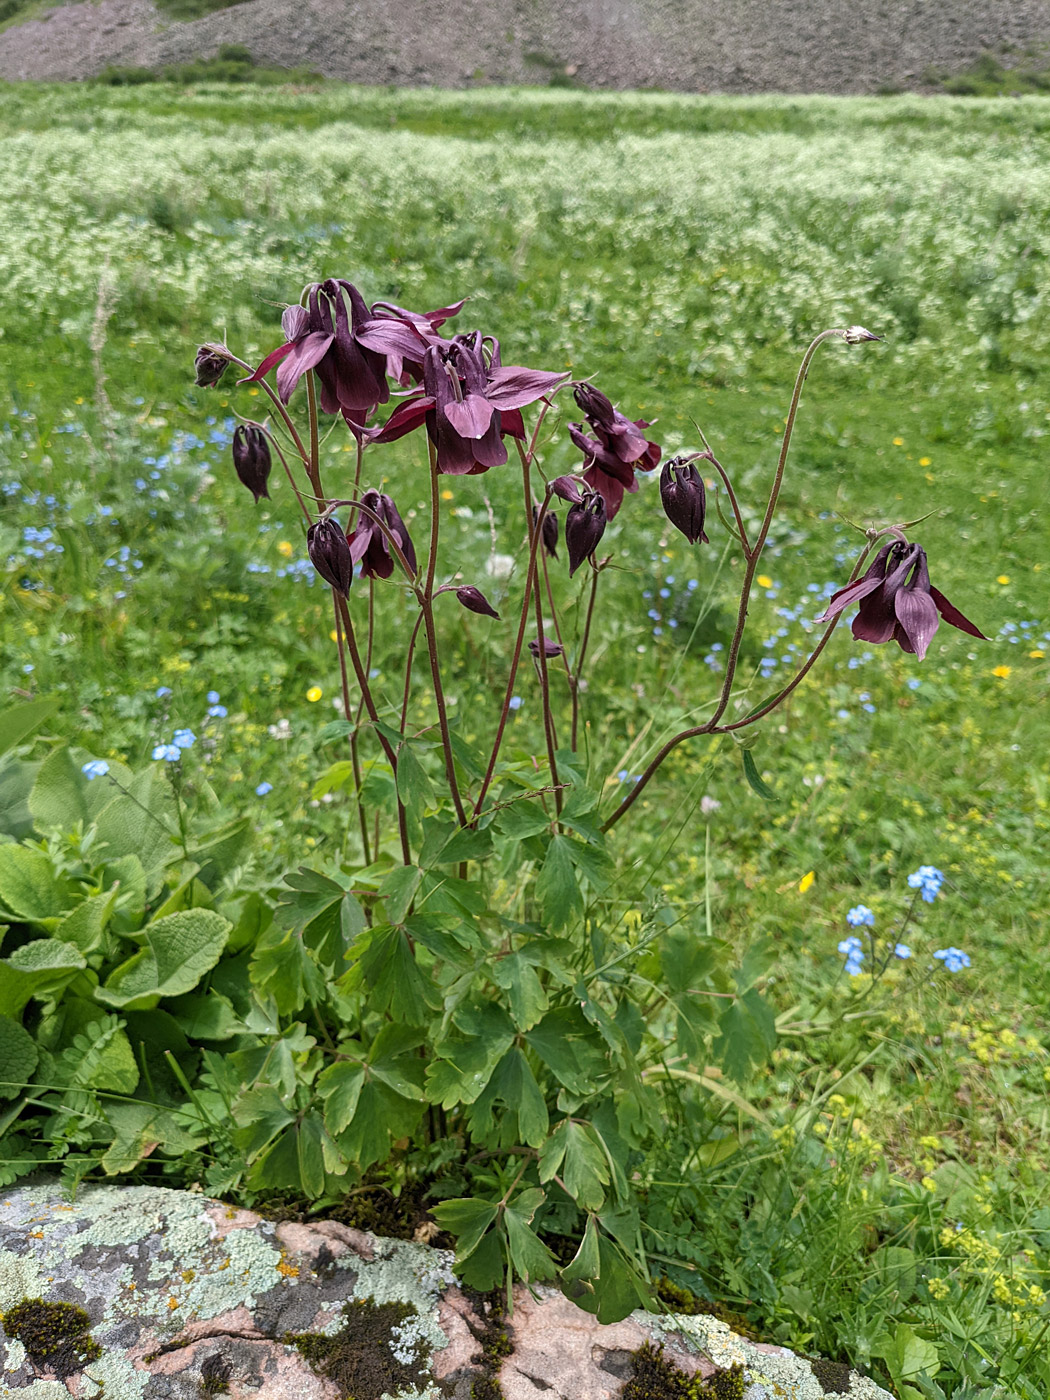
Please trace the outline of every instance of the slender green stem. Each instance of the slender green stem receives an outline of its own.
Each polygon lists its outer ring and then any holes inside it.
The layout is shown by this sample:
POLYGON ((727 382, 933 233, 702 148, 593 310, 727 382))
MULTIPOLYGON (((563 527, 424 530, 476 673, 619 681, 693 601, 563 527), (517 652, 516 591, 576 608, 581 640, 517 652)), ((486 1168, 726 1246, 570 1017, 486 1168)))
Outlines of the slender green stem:
POLYGON ((420 627, 423 621, 423 615, 421 611, 417 616, 410 638, 407 649, 405 668, 405 675, 399 732, 404 734, 406 729, 410 697, 412 666, 415 647, 420 627))
POLYGON ((589 562, 591 570, 591 585, 583 635, 571 682, 572 698, 571 750, 576 753, 578 747, 579 687, 588 646, 597 590, 598 579, 600 571, 595 564, 592 556, 589 562))
POLYGON ((536 571, 537 546, 542 532, 542 525, 551 497, 551 491, 548 485, 537 514, 535 528, 531 533, 529 558, 518 630, 493 747, 479 794, 474 807, 472 822, 478 818, 493 778, 506 726, 529 615, 530 602, 536 571))
POLYGON ((436 448, 428 438, 431 482, 431 523, 430 548, 425 581, 420 599, 444 755, 447 781, 460 825, 466 826, 467 818, 458 785, 440 669, 433 605, 433 593, 439 538, 440 500, 436 448))
POLYGON ((359 754, 358 733, 360 715, 352 719, 348 676, 346 662, 346 650, 337 592, 333 588, 332 592, 344 714, 346 720, 352 727, 350 733, 350 749, 355 788, 355 796, 365 865, 371 865, 371 859, 367 820, 361 793, 362 779, 359 754))

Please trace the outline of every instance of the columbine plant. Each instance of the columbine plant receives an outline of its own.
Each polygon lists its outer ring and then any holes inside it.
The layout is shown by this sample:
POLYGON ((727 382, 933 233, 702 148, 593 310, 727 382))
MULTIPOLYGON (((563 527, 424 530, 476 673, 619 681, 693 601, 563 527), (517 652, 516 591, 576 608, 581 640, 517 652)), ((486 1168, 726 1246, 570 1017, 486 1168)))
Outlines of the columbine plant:
POLYGON ((716 512, 744 560, 739 600, 720 682, 702 720, 667 739, 604 812, 578 745, 597 589, 612 556, 598 557, 607 526, 661 462, 661 446, 588 380, 504 363, 498 340, 480 330, 445 335, 463 303, 424 313, 365 300, 349 282, 332 279, 308 287, 282 317, 283 343, 254 366, 214 343, 198 351, 197 383, 216 385, 232 364, 270 397, 272 417, 237 428, 233 464, 257 502, 274 484, 275 458, 301 510, 309 560, 330 589, 349 754, 321 782, 352 792, 357 858, 290 877, 274 926, 259 937, 250 969, 259 1026, 302 1016, 273 1036, 285 1050, 212 1065, 208 1073, 231 1107, 243 1163, 225 1184, 247 1192, 288 1188, 321 1201, 336 1199, 367 1172, 407 1158, 404 1140, 425 1138, 444 1165, 433 1217, 457 1239, 458 1268, 471 1287, 558 1278, 566 1294, 607 1321, 649 1302, 648 1261, 653 1247, 638 1210, 637 1165, 667 1111, 661 1095, 691 1093, 741 1099, 704 1068, 715 1061, 740 1084, 767 1059, 775 1039, 772 1016, 754 985, 759 972, 732 971, 729 949, 692 933, 670 908, 618 921, 607 842, 679 744, 704 735, 740 737, 745 773, 762 790, 746 733, 779 708, 811 671, 848 606, 861 603, 855 635, 925 654, 940 617, 981 635, 930 583, 924 553, 897 524, 869 530, 848 582, 830 601, 823 635, 790 681, 756 708, 739 691, 737 675, 752 586, 778 508, 801 390, 817 348, 830 339, 852 346, 878 339, 860 326, 822 331, 803 355, 763 516, 749 528, 729 475, 708 447, 663 462, 658 497, 669 521, 697 551, 708 542, 707 468, 717 477, 716 512), (442 565, 441 476, 473 476, 500 469, 520 477, 521 513, 493 524, 526 553, 521 597, 499 614, 478 584, 442 565), (449 721, 442 637, 469 619, 435 606, 444 594, 505 630, 506 676, 494 697, 484 750, 471 746, 449 721), (396 502, 383 488, 385 446, 419 429, 427 436, 430 518, 411 535, 396 502), (399 586, 406 606, 403 680, 394 699, 374 689, 370 663, 377 589, 399 586), (568 431, 582 455, 577 471, 548 480, 539 451, 543 422, 568 389, 584 419, 568 431), (540 692, 542 763, 504 756, 504 738, 528 668, 540 692), (322 474, 320 442, 326 420, 342 421, 357 447, 353 482, 333 490, 322 474), (579 642, 564 630, 552 573, 564 561, 570 580, 583 573, 579 642), (553 1234, 576 1242, 559 1263, 543 1239, 553 1234), (567 505, 560 557, 555 498, 567 505), (428 703, 433 713, 422 728, 409 722, 428 703), (639 1009, 631 978, 646 989, 639 1009))

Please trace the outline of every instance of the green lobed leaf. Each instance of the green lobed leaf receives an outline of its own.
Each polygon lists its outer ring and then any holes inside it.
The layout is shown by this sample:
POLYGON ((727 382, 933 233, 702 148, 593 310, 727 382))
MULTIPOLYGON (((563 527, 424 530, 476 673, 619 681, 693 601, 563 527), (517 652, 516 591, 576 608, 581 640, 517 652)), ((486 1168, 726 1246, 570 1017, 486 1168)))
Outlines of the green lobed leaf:
POLYGON ((511 1260, 516 1273, 527 1283, 531 1284, 557 1277, 558 1265, 550 1251, 529 1226, 536 1211, 545 1199, 545 1192, 536 1188, 530 1188, 523 1191, 505 1207, 504 1220, 511 1260))
POLYGON ((411 744, 407 741, 401 746, 398 756, 396 781, 398 794, 404 807, 418 818, 422 817, 426 809, 432 809, 438 805, 433 786, 411 744))
POLYGON ((609 1164, 592 1126, 565 1118, 541 1150, 539 1168, 540 1182, 547 1182, 559 1173, 567 1191, 581 1210, 599 1210, 605 1201, 605 1188, 610 1182, 609 1164))
POLYGON ((551 841, 541 870, 535 884, 535 895, 540 904, 545 925, 550 928, 557 929, 565 927, 576 914, 582 912, 583 902, 576 879, 568 837, 554 836, 551 841))
POLYGON ((489 1228, 496 1219, 498 1212, 497 1206, 492 1202, 475 1198, 456 1198, 440 1202, 433 1206, 430 1213, 441 1227, 456 1238, 456 1259, 458 1263, 468 1259, 477 1248, 489 1228))
POLYGON ((386 916, 388 924, 397 925, 402 923, 407 915, 417 892, 423 873, 419 867, 413 865, 396 867, 382 882, 379 887, 379 894, 386 899, 386 916))
POLYGON ((522 1031, 527 1031, 537 1024, 548 1008, 549 1003, 547 995, 534 968, 522 953, 514 953, 496 960, 491 969, 491 975, 496 984, 507 992, 507 1001, 511 1016, 517 1028, 522 1031))
POLYGON ((726 1073, 740 1084, 768 1062, 777 1041, 774 1012, 769 1004, 756 989, 752 988, 732 1002, 721 1015, 719 1023, 719 1036, 714 1046, 714 1052, 726 1073))
POLYGON ((327 984, 312 952, 305 944, 301 934, 272 926, 261 935, 251 956, 249 967, 252 984, 262 996, 272 998, 282 1016, 299 1011, 308 1002, 316 1005, 324 1000, 327 994, 327 984))

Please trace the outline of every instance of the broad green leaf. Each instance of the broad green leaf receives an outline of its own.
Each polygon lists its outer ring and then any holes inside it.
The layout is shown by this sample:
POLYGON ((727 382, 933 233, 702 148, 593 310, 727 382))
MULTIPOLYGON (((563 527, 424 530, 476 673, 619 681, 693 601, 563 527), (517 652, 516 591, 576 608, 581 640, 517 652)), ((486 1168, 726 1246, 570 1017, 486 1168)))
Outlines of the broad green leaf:
POLYGON ((924 1374, 931 1379, 935 1378, 940 1368, 940 1358, 937 1346, 932 1342, 917 1335, 913 1328, 906 1324, 897 1324, 892 1332, 883 1332, 872 1344, 872 1354, 884 1358, 895 1382, 899 1383, 924 1374))
POLYGON ((41 763, 24 761, 10 756, 0 759, 0 834, 17 842, 32 834, 33 822, 27 801, 41 763))
POLYGON ((426 1096, 431 1103, 440 1104, 447 1110, 474 1103, 486 1087, 498 1063, 509 1044, 509 1040, 490 1042, 479 1039, 458 1042, 443 1042, 440 1056, 428 1065, 426 1073, 426 1096))
POLYGON ((551 828, 551 818, 543 809, 538 800, 518 799, 499 809, 496 814, 495 821, 498 829, 511 840, 522 841, 551 828))
POLYGON ((584 1095, 591 1093, 596 1086, 596 1079, 604 1067, 604 1058, 595 1046, 592 1032, 577 1009, 555 1009, 547 1013, 539 1024, 526 1033, 525 1040, 560 1083, 573 1094, 584 1095))
POLYGON ((250 818, 244 817, 227 823, 212 832, 201 842, 192 846, 189 851, 190 859, 199 864, 199 879, 207 888, 213 888, 219 880, 233 869, 245 853, 251 840, 252 823, 250 818))
POLYGON ((405 809, 418 818, 422 817, 426 809, 433 809, 437 804, 433 786, 411 744, 406 741, 401 747, 398 756, 396 783, 398 794, 405 809))
POLYGON ((606 1186, 610 1183, 610 1170, 605 1154, 591 1125, 564 1119, 541 1150, 539 1168, 540 1182, 547 1182, 559 1173, 569 1194, 581 1210, 599 1210, 604 1203, 606 1186))
POLYGON ((394 1022, 382 1027, 369 1049, 367 1060, 370 1074, 402 1097, 414 1100, 423 1100, 423 1061, 415 1052, 426 1038, 420 1030, 394 1022))
POLYGON ((166 1154, 178 1155, 195 1150, 200 1146, 201 1133, 185 1115, 147 1103, 110 1101, 105 1106, 106 1117, 114 1131, 113 1140, 100 1162, 107 1175, 120 1175, 129 1172, 141 1161, 160 1147, 166 1154))
POLYGON ((553 929, 564 928, 576 914, 582 911, 582 898, 575 876, 568 838, 556 836, 551 840, 543 866, 535 884, 535 895, 540 904, 545 925, 553 929))
POLYGON ((338 1137, 353 1121, 366 1073, 364 1065, 356 1061, 339 1061, 323 1070, 317 1081, 317 1089, 325 1104, 325 1123, 329 1132, 338 1137))
POLYGON ((63 746, 52 751, 42 763, 29 799, 29 807, 38 829, 53 828, 70 831, 79 823, 87 823, 88 811, 85 795, 88 782, 73 762, 67 747, 63 746))
POLYGON ((252 984, 263 997, 272 997, 280 1013, 286 1015, 299 1011, 308 1002, 318 1004, 325 999, 328 990, 324 974, 300 934, 272 925, 260 938, 251 956, 250 973, 252 984))
POLYGON ((31 734, 55 714, 59 707, 59 701, 55 699, 43 699, 17 705, 0 712, 0 754, 5 753, 31 734))
POLYGON ((515 1272, 529 1284, 557 1277, 558 1265, 550 1251, 530 1227, 531 1220, 545 1198, 544 1193, 535 1187, 521 1192, 505 1209, 504 1218, 510 1256, 515 1272))
POLYGON ((294 1116, 281 1099, 276 1088, 267 1084, 252 1087, 240 1095, 233 1105, 232 1114, 237 1130, 234 1135, 235 1141, 249 1162, 259 1155, 292 1120, 294 1116))
POLYGON ((12 915, 36 923, 61 916, 73 902, 56 875, 51 861, 45 852, 26 846, 9 843, 0 845, 0 913, 4 908, 12 915))
POLYGON ((599 890, 605 889, 615 874, 615 866, 606 851, 600 846, 568 838, 567 845, 570 858, 577 871, 589 880, 592 886, 599 890))
POLYGON ((39 1057, 36 1045, 32 1038, 19 1022, 6 1015, 0 1015, 0 1100, 16 1097, 29 1082, 36 1069, 39 1057))
POLYGON ((346 738, 353 732, 354 726, 347 719, 330 721, 321 728, 316 737, 315 743, 317 747, 346 738))
POLYGON ((354 778, 354 768, 351 760, 341 760, 331 765, 314 784, 311 795, 313 800, 319 800, 330 793, 341 790, 353 784, 354 778))
POLYGON ((357 1170, 364 1171, 374 1163, 388 1158, 392 1142, 414 1132, 423 1111, 423 1104, 410 1102, 377 1081, 367 1079, 362 1084, 352 1120, 337 1139, 337 1145, 357 1170))
POLYGON ((511 1015, 518 1030, 527 1031, 537 1024, 548 1008, 548 997, 533 966, 520 952, 495 960, 491 970, 491 975, 496 984, 507 992, 507 1001, 511 1015))
POLYGON ((320 1116, 315 1113, 309 1113, 303 1119, 298 1128, 296 1145, 300 1183, 308 1198, 315 1199, 323 1194, 325 1182, 324 1145, 325 1134, 320 1116))
POLYGON ((57 925, 54 935, 57 940, 72 944, 85 954, 90 953, 100 946, 103 941, 105 929, 116 901, 116 891, 112 890, 85 900, 57 925))
POLYGON ((119 885, 112 920, 116 932, 141 934, 145 911, 147 888, 147 877, 141 862, 135 854, 107 860, 104 865, 104 889, 110 890, 119 885))
POLYGON ((177 1020, 187 1038, 194 1041, 207 1040, 227 1040, 244 1029, 229 1000, 213 990, 203 995, 192 993, 171 999, 167 1004, 171 1013, 177 1020))
POLYGON ((103 847, 107 863, 122 856, 136 855, 147 873, 176 855, 178 838, 178 818, 174 798, 167 780, 161 773, 153 771, 160 765, 153 765, 135 776, 126 794, 120 793, 99 812, 96 823, 98 843, 103 847))
MULTIPOLYGON (((562 1271, 561 1277, 564 1284, 598 1279, 600 1268, 599 1233, 596 1216, 589 1213, 582 1241, 574 1257, 562 1271)), ((577 1296, 569 1292, 570 1297, 577 1296)))
POLYGON ((285 875, 285 883, 291 888, 283 892, 274 917, 279 926, 302 934, 305 943, 317 956, 320 962, 337 973, 344 968, 344 956, 353 938, 366 927, 363 911, 344 883, 304 866, 285 875))
POLYGON ((714 1046, 715 1053, 725 1071, 739 1083, 743 1082, 754 1072, 768 1062, 776 1043, 775 1016, 769 1002, 753 988, 732 1002, 721 1015, 719 1023, 719 1037, 714 1046))
POLYGON ((438 864, 452 864, 467 860, 480 861, 485 859, 492 853, 492 837, 489 829, 457 828, 454 833, 442 849, 438 858, 438 864))
POLYGON ((539 1149, 546 1140, 549 1129, 549 1116, 545 1100, 526 1057, 520 1049, 512 1047, 503 1057, 469 1115, 471 1134, 474 1139, 487 1145, 508 1148, 522 1143, 539 1149), (497 1109, 501 1103, 504 1110, 497 1116, 497 1109))
POLYGON ((339 985, 351 990, 363 987, 368 989, 370 1009, 380 1013, 390 1009, 400 1021, 419 1026, 426 1018, 433 992, 420 970, 403 928, 380 925, 361 935, 354 947, 356 960, 339 985))
POLYGON ((140 1008, 155 1004, 155 999, 162 996, 176 996, 192 990, 221 957, 231 926, 228 920, 211 910, 187 910, 170 915, 146 926, 144 947, 111 974, 105 985, 96 989, 96 998, 110 1005, 140 1008))
POLYGON ((652 1293, 643 1276, 631 1263, 618 1245, 603 1234, 599 1239, 599 1269, 594 1291, 573 1298, 580 1308, 596 1316, 600 1323, 609 1324, 621 1321, 637 1308, 652 1308, 652 1293))
POLYGON ((397 867, 380 885, 379 892, 386 900, 386 919, 389 924, 398 925, 403 922, 416 895, 422 876, 422 870, 415 866, 397 867))
POLYGON ((456 1238, 456 1263, 466 1260, 477 1248, 486 1232, 496 1219, 498 1212, 497 1206, 489 1201, 472 1198, 456 1198, 440 1202, 433 1206, 430 1213, 441 1227, 456 1238))
POLYGON ((70 1084, 80 1088, 98 1089, 127 1095, 133 1093, 139 1082, 139 1070, 123 1023, 115 1016, 104 1014, 74 1037, 72 1044, 62 1053, 61 1064, 70 1084))
POLYGON ((492 1229, 484 1237, 468 1258, 456 1264, 460 1275, 465 1286, 481 1293, 492 1291, 504 1282, 506 1269, 506 1261, 504 1252, 505 1236, 499 1229, 492 1229))
POLYGON ((25 944, 13 951, 8 958, 0 959, 0 1014, 18 1017, 30 998, 44 999, 54 995, 87 965, 83 954, 74 945, 51 938, 45 938, 25 944))

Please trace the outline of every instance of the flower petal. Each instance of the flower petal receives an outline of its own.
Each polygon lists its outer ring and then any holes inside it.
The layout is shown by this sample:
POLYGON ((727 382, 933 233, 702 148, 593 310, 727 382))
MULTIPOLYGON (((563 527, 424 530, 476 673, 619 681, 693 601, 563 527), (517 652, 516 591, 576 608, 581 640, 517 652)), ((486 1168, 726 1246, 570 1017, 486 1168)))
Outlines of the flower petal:
POLYGON ((280 366, 276 376, 278 393, 283 403, 287 404, 302 375, 308 370, 314 368, 323 358, 335 339, 334 334, 319 332, 312 332, 295 344, 291 353, 280 366))
POLYGON ((936 606, 930 594, 917 587, 910 588, 904 587, 894 597, 894 608, 900 628, 906 635, 914 651, 918 659, 922 660, 940 624, 936 606))
POLYGON ((981 639, 988 640, 986 636, 971 622, 938 590, 931 586, 930 595, 938 610, 946 622, 964 632, 981 639))
POLYGON ((498 409, 520 408, 532 403, 550 393, 568 380, 568 374, 538 371, 518 366, 500 366, 490 370, 485 394, 487 399, 498 409))
POLYGON ((273 367, 281 362, 295 347, 297 342, 293 340, 280 346, 268 354, 253 373, 245 378, 238 381, 238 383, 249 383, 261 380, 273 367))
POLYGON ((494 410, 493 405, 479 394, 469 393, 463 401, 450 400, 445 407, 444 413, 447 420, 455 430, 464 438, 481 439, 489 428, 494 410))
POLYGON ((381 443, 394 441, 406 435, 417 428, 425 421, 427 413, 434 408, 434 399, 425 395, 404 400, 391 414, 384 425, 378 428, 366 430, 364 435, 369 442, 381 443))

